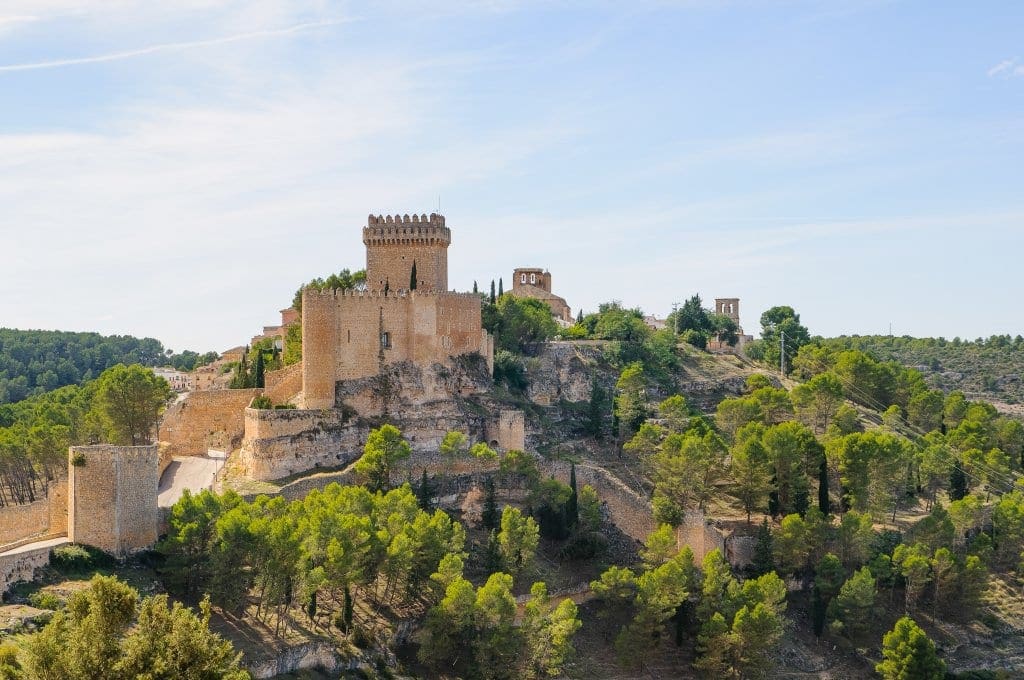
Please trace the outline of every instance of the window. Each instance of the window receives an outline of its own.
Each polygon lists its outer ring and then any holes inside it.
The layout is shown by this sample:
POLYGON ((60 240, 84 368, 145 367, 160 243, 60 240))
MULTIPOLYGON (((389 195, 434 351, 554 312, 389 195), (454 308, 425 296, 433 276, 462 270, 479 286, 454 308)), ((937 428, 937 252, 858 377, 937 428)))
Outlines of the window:
POLYGON ((530 282, 531 284, 535 284, 536 282, 536 274, 531 273, 530 276, 530 282))
POLYGON ((384 349, 391 349, 390 337, 390 333, 386 331, 381 334, 381 347, 384 349))
POLYGON ((524 273, 522 274, 521 275, 521 283, 525 284, 526 282, 526 274, 524 273))

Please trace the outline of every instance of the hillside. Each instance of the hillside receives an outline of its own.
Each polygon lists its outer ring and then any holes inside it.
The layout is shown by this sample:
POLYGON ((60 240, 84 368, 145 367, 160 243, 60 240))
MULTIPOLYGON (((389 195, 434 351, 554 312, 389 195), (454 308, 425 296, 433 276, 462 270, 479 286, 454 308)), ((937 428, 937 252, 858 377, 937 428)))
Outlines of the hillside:
POLYGON ((14 402, 68 385, 81 384, 96 377, 105 370, 117 364, 140 364, 150 367, 169 365, 187 371, 214 360, 217 356, 216 352, 199 353, 188 350, 178 353, 165 349, 161 342, 152 338, 138 338, 131 336, 105 336, 91 332, 76 332, 10 329, 0 327, 0 404, 14 402))
POLYGON ((842 336, 821 341, 827 345, 838 345, 867 352, 884 361, 891 360, 920 371, 930 387, 948 392, 956 390, 962 391, 968 398, 981 399, 1000 405, 1024 405, 1024 337, 1004 335, 964 342, 959 339, 876 336, 842 336))

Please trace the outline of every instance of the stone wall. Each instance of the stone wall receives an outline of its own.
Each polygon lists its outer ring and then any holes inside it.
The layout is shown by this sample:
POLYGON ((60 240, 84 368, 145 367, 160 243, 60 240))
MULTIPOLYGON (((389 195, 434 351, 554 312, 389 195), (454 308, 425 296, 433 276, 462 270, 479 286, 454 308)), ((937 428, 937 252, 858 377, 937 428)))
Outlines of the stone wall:
MULTIPOLYGON (((320 468, 338 468, 352 463, 362 454, 369 431, 381 423, 351 416, 352 411, 341 409, 310 410, 306 409, 245 409, 245 434, 239 460, 246 475, 257 480, 273 480, 320 468)), ((431 402, 417 407, 393 409, 385 420, 399 428, 415 453, 436 454, 446 433, 453 430, 465 431, 473 442, 484 438, 488 419, 465 407, 457 400, 450 399, 431 402)))
POLYGON ((37 535, 43 535, 49 532, 51 509, 50 498, 41 498, 32 503, 19 505, 8 505, 0 508, 0 545, 6 545, 27 537, 37 535))
POLYGON ((287 409, 262 410, 247 408, 244 412, 245 435, 240 453, 240 461, 247 476, 257 480, 271 480, 322 467, 331 468, 349 464, 360 456, 369 430, 368 426, 351 423, 343 411, 336 409, 317 410, 287 409))
POLYGON ((157 499, 159 454, 155 445, 130 447, 98 445, 92 446, 72 447, 69 452, 69 479, 70 499, 68 507, 68 536, 72 542, 92 545, 119 556, 151 546, 156 541, 158 521, 157 499))
POLYGON ((264 389, 264 395, 271 399, 274 404, 282 404, 291 402, 302 390, 302 367, 300 362, 275 371, 270 371, 265 374, 264 389))
POLYGON ((0 555, 0 595, 5 595, 10 587, 15 583, 22 581, 30 581, 34 579, 36 571, 48 565, 54 542, 48 542, 44 545, 15 550, 0 555))
POLYGON ((33 537, 42 537, 65 534, 67 530, 67 477, 62 477, 50 482, 46 497, 39 499, 32 503, 20 505, 10 505, 0 508, 0 546, 21 543, 26 539, 33 537))
POLYGON ((383 367, 408 362, 420 367, 450 364, 453 357, 476 353, 484 356, 492 368, 493 341, 481 325, 480 297, 472 294, 406 292, 385 294, 381 292, 323 291, 308 288, 303 291, 302 335, 303 339, 302 388, 305 409, 330 408, 334 406, 335 384, 339 381, 363 379, 379 375, 383 367))
POLYGON ((523 411, 517 410, 501 410, 495 423, 488 426, 486 437, 488 441, 500 451, 505 452, 511 450, 525 450, 525 415, 523 411))
POLYGON ((167 443, 169 455, 184 456, 205 455, 209 448, 228 451, 240 445, 244 429, 244 410, 254 397, 262 393, 261 389, 241 389, 237 390, 214 390, 190 393, 187 397, 167 410, 160 424, 158 441, 167 443))

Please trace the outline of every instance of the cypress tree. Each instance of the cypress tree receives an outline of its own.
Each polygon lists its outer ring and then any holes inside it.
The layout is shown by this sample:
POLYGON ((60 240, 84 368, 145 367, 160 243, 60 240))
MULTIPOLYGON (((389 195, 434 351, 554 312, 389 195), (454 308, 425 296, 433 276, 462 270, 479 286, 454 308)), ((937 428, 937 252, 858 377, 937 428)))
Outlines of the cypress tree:
POLYGON ((265 368, 263 354, 262 350, 257 350, 257 355, 254 364, 254 386, 258 388, 263 388, 265 385, 265 368))
POLYGON ((422 472, 420 484, 417 490, 417 496, 418 504, 421 510, 426 511, 430 511, 433 492, 427 474, 425 467, 422 472))
POLYGON ((492 278, 490 289, 490 302, 492 305, 496 303, 495 283, 492 278))
MULTIPOLYGON (((577 325, 578 324, 582 324, 583 318, 583 312, 582 308, 581 308, 578 313, 576 320, 577 325)), ((1021 455, 1024 456, 1024 454, 1021 455)))
POLYGON ((827 464, 826 460, 823 455, 819 465, 818 505, 820 510, 824 515, 828 516, 830 512, 829 483, 827 464))
POLYGON ((751 563, 751 569, 754 574, 759 576, 774 571, 773 543, 771 531, 766 517, 758 529, 754 551, 751 563))
POLYGON ((503 565, 500 547, 500 543, 498 539, 497 531, 492 529, 489 536, 484 556, 485 568, 488 573, 493 573, 501 570, 503 565))
POLYGON ((606 399, 606 395, 596 379, 593 380, 588 412, 587 428, 587 433, 600 441, 603 437, 603 425, 606 399))
POLYGON ((498 297, 500 297, 504 294, 503 287, 503 279, 499 277, 498 288, 498 297))
POLYGON ((575 463, 571 463, 570 488, 571 492, 566 505, 566 515, 567 523, 569 528, 575 528, 578 524, 579 519, 578 506, 577 484, 575 468, 575 463))
POLYGON ((311 621, 314 621, 316 616, 317 610, 317 593, 314 591, 311 595, 306 607, 306 613, 308 617, 311 621))
POLYGON ((500 524, 500 514, 497 508, 495 486, 493 478, 488 478, 485 483, 485 493, 486 491, 481 519, 484 528, 494 530, 498 528, 500 524))
POLYGON ((417 272, 417 265, 416 260, 413 261, 410 277, 410 283, 409 290, 417 290, 417 280, 418 279, 417 272))
POLYGON ((820 638, 824 631, 826 620, 826 604, 821 595, 819 587, 815 586, 812 592, 812 612, 811 610, 813 632, 817 638, 820 638))
POLYGON ((474 279, 472 291, 474 294, 478 294, 478 287, 476 279, 475 281, 474 279))
POLYGON ((348 633, 352 629, 352 624, 354 611, 354 607, 349 585, 347 583, 344 590, 343 613, 343 618, 344 632, 348 633))
POLYGON ((952 501, 963 499, 967 494, 967 479, 959 460, 957 460, 951 472, 950 479, 950 485, 949 496, 952 501))

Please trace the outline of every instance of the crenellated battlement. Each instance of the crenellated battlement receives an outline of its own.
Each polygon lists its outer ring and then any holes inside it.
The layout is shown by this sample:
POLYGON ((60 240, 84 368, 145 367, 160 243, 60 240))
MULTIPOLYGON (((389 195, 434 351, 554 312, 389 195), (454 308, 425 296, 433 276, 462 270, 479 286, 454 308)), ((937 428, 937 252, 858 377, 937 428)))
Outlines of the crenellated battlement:
POLYGON ((451 232, 445 225, 445 217, 434 212, 429 217, 425 214, 421 215, 368 216, 367 226, 363 230, 363 241, 365 246, 410 245, 448 246, 451 241, 451 232))
POLYGON ((480 295, 472 293, 425 290, 391 290, 386 293, 384 291, 374 290, 331 289, 319 290, 314 288, 305 288, 304 293, 320 300, 352 298, 382 300, 399 302, 406 299, 431 298, 480 299, 480 295))
POLYGON ((445 220, 444 216, 433 212, 429 217, 425 213, 422 216, 413 214, 411 218, 408 214, 400 215, 375 216, 371 214, 368 217, 367 227, 385 227, 391 225, 407 225, 414 224, 436 226, 441 227, 445 227, 445 220))

